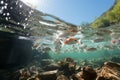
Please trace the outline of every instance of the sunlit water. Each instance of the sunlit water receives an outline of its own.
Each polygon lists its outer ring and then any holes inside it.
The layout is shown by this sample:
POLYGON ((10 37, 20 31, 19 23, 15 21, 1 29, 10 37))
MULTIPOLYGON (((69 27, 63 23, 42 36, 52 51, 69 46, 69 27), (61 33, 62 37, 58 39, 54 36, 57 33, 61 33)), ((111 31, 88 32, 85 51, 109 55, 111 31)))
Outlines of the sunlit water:
MULTIPOLYGON (((86 27, 82 27, 71 24, 64 21, 54 16, 37 11, 37 10, 32 9, 27 11, 29 13, 20 23, 19 21, 16 23, 19 27, 19 23, 22 27, 17 28, 14 26, 2 25, 0 25, 5 27, 1 27, 0 30, 5 31, 12 33, 18 33, 16 30, 19 30, 22 35, 23 33, 27 35, 28 33, 30 34, 29 38, 33 41, 33 45, 32 49, 42 53, 40 54, 48 54, 51 58, 52 59, 56 61, 62 60, 68 57, 73 58, 79 65, 84 66, 84 65, 101 66, 105 61, 109 61, 120 62, 120 26, 119 24, 117 25, 105 28, 91 29, 93 28, 86 27), (73 38, 75 38, 79 41, 73 44, 64 44, 65 40, 72 37, 73 38)), ((6 13, 3 11, 5 10, 7 5, 5 5, 7 4, 3 1, 0 2, 3 6, 0 9, 0 13, 4 18, 5 22, 6 21, 12 22, 10 15, 13 14, 8 12, 6 13), (4 17, 5 14, 8 17, 4 17)), ((20 4, 19 9, 21 9, 26 7, 20 4)), ((18 14, 26 14, 23 12, 21 13, 18 14)), ((11 7, 10 10, 15 9, 11 7)))
POLYGON ((101 66, 104 62, 108 61, 112 61, 119 62, 120 56, 120 43, 119 41, 114 43, 114 39, 116 40, 120 37, 119 32, 117 32, 120 28, 115 26, 113 27, 106 28, 94 29, 88 29, 90 28, 83 29, 83 33, 85 34, 80 34, 85 36, 82 38, 80 38, 85 46, 86 47, 81 47, 82 43, 81 45, 76 43, 77 44, 71 45, 66 45, 62 47, 60 53, 58 54, 54 54, 54 52, 51 52, 50 55, 52 58, 58 61, 59 60, 61 60, 67 57, 71 57, 72 58, 79 64, 84 66, 85 65, 101 66), (95 43, 95 39, 99 39, 97 38, 101 38, 104 40, 101 40, 97 42, 97 40, 95 43), (87 50, 87 48, 96 48, 92 50, 87 50), (98 35, 95 33, 100 33, 104 35, 98 35), (102 30, 105 30, 105 32, 102 32, 102 30), (110 31, 110 33, 107 32, 110 31))

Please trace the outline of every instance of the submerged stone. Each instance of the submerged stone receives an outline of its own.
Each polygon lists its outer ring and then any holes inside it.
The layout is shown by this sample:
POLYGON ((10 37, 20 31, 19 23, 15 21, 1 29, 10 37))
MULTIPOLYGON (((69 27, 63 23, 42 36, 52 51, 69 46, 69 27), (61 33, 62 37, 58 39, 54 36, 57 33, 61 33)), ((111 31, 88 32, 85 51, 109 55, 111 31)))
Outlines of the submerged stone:
POLYGON ((120 64, 112 62, 108 62, 104 63, 104 64, 100 70, 100 73, 99 71, 98 76, 96 80, 120 80, 120 64))
POLYGON ((41 80, 56 80, 57 78, 57 72, 59 71, 55 70, 52 70, 54 71, 49 71, 43 72, 38 75, 38 78, 41 80))
POLYGON ((56 80, 69 80, 66 76, 62 75, 59 75, 56 80))
POLYGON ((78 80, 96 80, 94 79, 98 76, 97 75, 96 71, 92 68, 88 66, 87 66, 85 67, 84 67, 82 71, 77 73, 76 76, 77 79, 78 77, 78 80))

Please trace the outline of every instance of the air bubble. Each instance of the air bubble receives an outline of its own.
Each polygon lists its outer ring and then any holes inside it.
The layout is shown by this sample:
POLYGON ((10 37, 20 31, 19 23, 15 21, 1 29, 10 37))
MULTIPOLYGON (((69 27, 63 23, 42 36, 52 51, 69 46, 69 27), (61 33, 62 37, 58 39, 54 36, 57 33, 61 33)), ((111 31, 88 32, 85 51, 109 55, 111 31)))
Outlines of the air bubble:
POLYGON ((22 5, 19 5, 20 8, 22 8, 22 5))
POLYGON ((4 1, 1 1, 0 3, 3 4, 4 4, 4 1))
POLYGON ((32 13, 35 11, 31 10, 32 13))
POLYGON ((9 5, 7 4, 9 3, 5 3, 5 6, 9 5))
POLYGON ((19 25, 21 23, 18 22, 17 24, 19 25))
POLYGON ((32 10, 28 13, 31 14, 35 11, 32 10))
POLYGON ((8 17, 4 18, 8 21, 8 17))
POLYGON ((4 16, 7 14, 3 13, 3 17, 4 16))
POLYGON ((28 26, 28 22, 26 25, 28 26))
POLYGON ((9 21, 11 18, 12 17, 8 17, 9 21))
POLYGON ((0 11, 0 14, 4 13, 3 12, 2 8, 0 11))
POLYGON ((26 17, 25 20, 28 20, 26 17))
POLYGON ((11 14, 7 13, 7 17, 8 16, 11 14))
POLYGON ((24 26, 24 29, 26 29, 26 26, 24 26))
POLYGON ((0 8, 3 10, 4 8, 5 7, 0 8))
POLYGON ((10 7, 10 9, 13 9, 13 7, 10 7))
POLYGON ((4 6, 4 9, 7 9, 7 6, 4 6))
POLYGON ((31 14, 31 12, 28 13, 31 14))
POLYGON ((27 16, 30 17, 30 15, 27 16))
POLYGON ((26 29, 26 25, 24 23, 23 25, 24 27, 22 28, 26 29))
POLYGON ((16 1, 16 6, 18 3, 18 1, 16 1))
POLYGON ((6 28, 7 28, 7 26, 3 26, 6 28))

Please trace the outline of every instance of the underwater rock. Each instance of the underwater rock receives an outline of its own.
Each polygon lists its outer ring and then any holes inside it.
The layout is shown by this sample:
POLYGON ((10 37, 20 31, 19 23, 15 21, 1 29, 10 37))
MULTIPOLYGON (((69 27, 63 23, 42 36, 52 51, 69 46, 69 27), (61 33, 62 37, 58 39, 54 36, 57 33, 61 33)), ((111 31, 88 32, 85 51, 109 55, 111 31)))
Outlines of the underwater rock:
POLYGON ((76 72, 80 72, 82 68, 80 68, 82 67, 77 65, 75 69, 76 72))
MULTIPOLYGON (((103 66, 100 68, 96 67, 98 68, 94 68, 90 66, 83 66, 85 67, 78 66, 74 66, 77 64, 72 64, 71 62, 67 62, 61 61, 62 64, 60 66, 60 63, 58 64, 52 64, 50 65, 51 67, 54 66, 56 67, 56 65, 58 66, 59 65, 60 68, 56 70, 49 69, 49 71, 43 70, 44 71, 39 71, 38 67, 39 68, 40 67, 35 66, 27 67, 29 68, 24 68, 18 71, 14 71, 16 72, 13 74, 11 74, 11 77, 9 76, 10 79, 5 79, 8 80, 120 80, 120 64, 112 62, 105 62, 103 66)), ((2 70, 1 74, 3 72, 2 70)))
POLYGON ((65 58, 65 60, 63 61, 59 61, 58 64, 59 65, 61 66, 59 70, 64 72, 64 75, 68 75, 67 76, 71 75, 75 73, 76 65, 76 64, 72 58, 65 58))
POLYGON ((96 80, 120 80, 120 64, 112 62, 105 62, 101 69, 100 70, 98 74, 98 76, 96 80))
POLYGON ((84 80, 82 77, 82 72, 78 72, 78 73, 72 76, 73 80, 84 80))
POLYGON ((28 80, 42 80, 38 78, 38 76, 33 76, 27 79, 28 80))
POLYGON ((57 76, 58 70, 52 70, 54 71, 49 71, 43 72, 38 75, 38 78, 41 80, 56 80, 57 78, 57 76))
POLYGON ((29 68, 29 72, 32 74, 38 74, 40 70, 40 68, 35 66, 36 65, 32 66, 29 68))
POLYGON ((20 73, 20 77, 19 78, 20 80, 24 79, 28 79, 31 75, 28 69, 26 68, 27 69, 22 69, 17 73, 20 73))
POLYGON ((97 75, 94 69, 88 66, 87 66, 83 68, 82 74, 82 78, 85 80, 94 80, 97 76, 97 75))
POLYGON ((66 76, 62 75, 59 75, 56 80, 69 80, 66 76))
POLYGON ((73 59, 68 57, 69 58, 65 58, 64 62, 71 62, 71 63, 75 61, 73 59))
POLYGON ((84 67, 82 71, 77 73, 74 78, 76 78, 76 80, 96 80, 94 79, 98 76, 97 75, 96 71, 92 68, 88 66, 84 67))
POLYGON ((43 70, 47 71, 56 70, 57 70, 61 67, 57 64, 53 63, 51 64, 44 67, 43 66, 43 70))
POLYGON ((49 64, 53 63, 55 62, 53 60, 48 58, 49 59, 43 59, 42 58, 41 63, 42 66, 51 65, 49 64))

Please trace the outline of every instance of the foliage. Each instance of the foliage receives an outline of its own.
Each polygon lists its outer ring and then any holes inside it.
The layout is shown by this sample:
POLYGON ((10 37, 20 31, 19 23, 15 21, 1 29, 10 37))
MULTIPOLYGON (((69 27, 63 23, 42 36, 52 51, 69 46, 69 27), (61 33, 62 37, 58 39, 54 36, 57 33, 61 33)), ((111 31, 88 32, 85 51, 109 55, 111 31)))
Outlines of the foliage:
POLYGON ((116 23, 120 23, 120 0, 116 0, 115 4, 113 5, 111 9, 106 12, 92 23, 91 26, 92 27, 94 28, 105 27, 116 24, 116 23))
POLYGON ((82 22, 80 26, 83 27, 89 27, 90 25, 90 23, 86 22, 82 22))
POLYGON ((105 18, 101 18, 97 19, 94 23, 92 23, 91 27, 98 28, 98 27, 102 27, 109 26, 109 20, 105 18))

